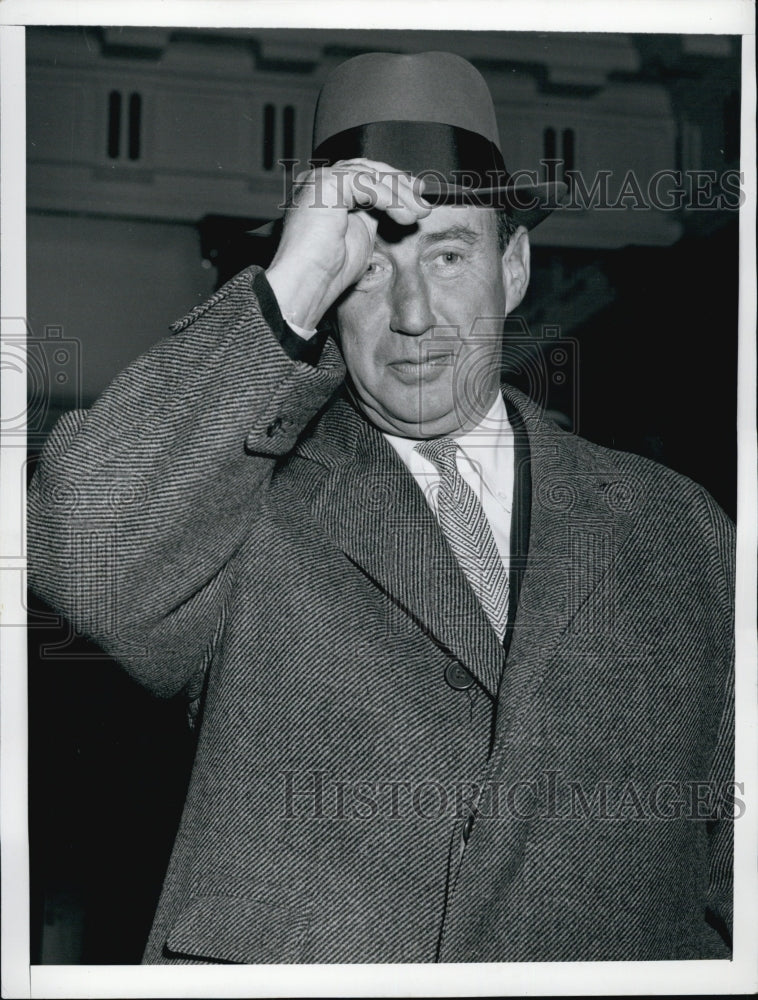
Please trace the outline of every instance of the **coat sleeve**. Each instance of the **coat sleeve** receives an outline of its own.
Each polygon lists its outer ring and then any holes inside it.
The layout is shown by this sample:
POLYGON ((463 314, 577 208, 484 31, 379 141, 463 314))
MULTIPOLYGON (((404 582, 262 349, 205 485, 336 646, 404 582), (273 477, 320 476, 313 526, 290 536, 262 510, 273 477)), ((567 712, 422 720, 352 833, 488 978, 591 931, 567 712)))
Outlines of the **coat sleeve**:
POLYGON ((723 692, 720 720, 710 770, 710 783, 714 807, 711 819, 707 823, 709 842, 709 875, 707 919, 731 948, 733 905, 733 851, 734 821, 740 814, 739 786, 735 785, 734 761, 735 739, 735 633, 734 606, 735 601, 736 545, 734 524, 703 490, 701 496, 705 504, 706 537, 712 538, 711 555, 707 567, 714 635, 722 652, 721 661, 716 676, 723 692))
POLYGON ((118 376, 88 412, 74 411, 60 419, 47 441, 30 487, 27 511, 29 583, 34 590, 157 695, 170 696, 195 685, 204 668, 221 625, 230 583, 230 557, 255 530, 257 514, 277 461, 291 450, 301 432, 340 384, 345 372, 337 346, 328 340, 317 364, 295 359, 285 351, 263 315, 254 287, 261 270, 249 267, 173 327, 177 332, 156 344, 118 376))

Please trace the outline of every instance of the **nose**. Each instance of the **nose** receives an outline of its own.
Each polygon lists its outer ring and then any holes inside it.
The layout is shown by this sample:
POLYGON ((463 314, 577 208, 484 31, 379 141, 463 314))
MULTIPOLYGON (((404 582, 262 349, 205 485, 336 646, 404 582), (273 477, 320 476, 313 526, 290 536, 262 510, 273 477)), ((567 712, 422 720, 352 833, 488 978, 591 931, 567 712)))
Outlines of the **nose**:
POLYGON ((429 292, 423 275, 413 268, 399 270, 395 273, 391 290, 391 303, 390 328, 394 332, 412 336, 420 336, 434 325, 434 318, 431 308, 429 292))

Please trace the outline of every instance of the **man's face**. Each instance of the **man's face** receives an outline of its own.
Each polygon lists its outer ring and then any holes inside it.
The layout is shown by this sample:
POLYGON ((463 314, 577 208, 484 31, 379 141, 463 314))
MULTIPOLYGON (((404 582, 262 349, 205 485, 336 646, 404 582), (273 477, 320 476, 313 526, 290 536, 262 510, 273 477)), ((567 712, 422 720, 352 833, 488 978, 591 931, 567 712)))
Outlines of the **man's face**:
POLYGON ((382 431, 413 438, 461 433, 480 422, 490 408, 499 389, 503 317, 521 300, 528 278, 528 242, 524 230, 512 239, 504 255, 499 252, 495 212, 491 209, 468 206, 438 206, 415 226, 401 227, 382 215, 371 261, 364 276, 346 292, 336 307, 340 341, 353 392, 366 417, 382 431))

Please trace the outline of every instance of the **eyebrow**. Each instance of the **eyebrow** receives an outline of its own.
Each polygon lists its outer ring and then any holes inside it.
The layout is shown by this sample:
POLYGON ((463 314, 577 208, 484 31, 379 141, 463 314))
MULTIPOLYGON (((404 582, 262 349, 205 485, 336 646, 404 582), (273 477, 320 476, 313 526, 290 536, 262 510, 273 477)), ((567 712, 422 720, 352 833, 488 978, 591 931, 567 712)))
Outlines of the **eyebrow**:
POLYGON ((460 240, 468 244, 476 243, 480 239, 481 234, 467 226, 463 225, 456 225, 441 231, 423 234, 421 238, 421 243, 426 246, 448 241, 460 240))
MULTIPOLYGON (((459 240, 471 246, 480 241, 482 234, 466 225, 458 224, 439 231, 421 234, 420 243, 423 248, 448 241, 459 240)), ((383 238, 382 234, 378 232, 375 243, 375 248, 390 247, 394 241, 383 238)))

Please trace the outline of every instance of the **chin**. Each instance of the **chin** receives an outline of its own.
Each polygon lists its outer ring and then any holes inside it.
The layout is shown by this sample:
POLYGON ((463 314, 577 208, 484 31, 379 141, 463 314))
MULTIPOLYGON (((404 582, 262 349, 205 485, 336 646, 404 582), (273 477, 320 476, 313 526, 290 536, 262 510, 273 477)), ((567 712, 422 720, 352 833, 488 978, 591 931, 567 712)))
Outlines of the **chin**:
POLYGON ((455 433, 458 429, 458 424, 454 417, 447 414, 432 416, 427 414, 421 419, 417 413, 413 415, 407 414, 385 419, 390 427, 389 433, 393 433, 402 436, 421 439, 441 436, 447 434, 455 433))
POLYGON ((454 406, 451 398, 441 398, 440 394, 430 393, 422 393, 417 389, 412 393, 387 401, 392 404, 386 408, 386 412, 404 422, 417 424, 454 419, 454 406))
POLYGON ((392 417, 392 422, 405 430, 398 433, 404 433, 408 436, 423 437, 439 436, 455 429, 456 422, 454 417, 445 412, 442 413, 416 410, 412 412, 405 412, 392 417))
POLYGON ((407 387, 405 392, 389 391, 381 392, 378 386, 372 391, 365 389, 361 392, 354 384, 353 391, 354 397, 365 417, 381 431, 399 436, 420 438, 439 436, 457 429, 457 414, 451 397, 442 393, 422 392, 418 386, 407 387))

